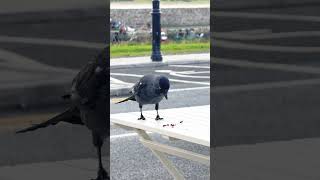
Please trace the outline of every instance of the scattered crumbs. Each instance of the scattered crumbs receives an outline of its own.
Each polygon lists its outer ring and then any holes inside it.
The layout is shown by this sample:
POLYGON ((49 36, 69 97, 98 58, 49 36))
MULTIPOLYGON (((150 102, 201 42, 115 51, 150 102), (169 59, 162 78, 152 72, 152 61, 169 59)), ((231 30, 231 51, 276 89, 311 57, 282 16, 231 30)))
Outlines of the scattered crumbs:
MULTIPOLYGON (((164 124, 163 127, 170 126, 173 128, 173 127, 177 125, 175 124, 164 124)), ((182 123, 182 122, 183 121, 179 122, 182 123)))

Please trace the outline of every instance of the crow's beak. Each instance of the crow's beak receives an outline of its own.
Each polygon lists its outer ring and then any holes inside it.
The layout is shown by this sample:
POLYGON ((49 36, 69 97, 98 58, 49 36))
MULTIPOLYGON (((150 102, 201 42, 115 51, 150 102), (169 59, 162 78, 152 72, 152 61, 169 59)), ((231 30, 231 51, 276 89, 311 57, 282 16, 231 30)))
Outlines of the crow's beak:
POLYGON ((165 98, 168 99, 167 94, 164 94, 165 98))

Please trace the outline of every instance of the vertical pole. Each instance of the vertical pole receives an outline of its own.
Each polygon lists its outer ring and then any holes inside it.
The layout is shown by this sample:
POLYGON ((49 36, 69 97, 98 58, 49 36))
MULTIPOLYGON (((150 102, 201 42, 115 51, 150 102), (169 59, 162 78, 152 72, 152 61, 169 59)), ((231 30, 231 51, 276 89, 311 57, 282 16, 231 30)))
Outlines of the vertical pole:
POLYGON ((152 53, 151 57, 152 61, 162 61, 161 46, 161 23, 160 16, 161 18, 160 4, 160 0, 152 0, 153 9, 152 10, 152 49, 152 53))

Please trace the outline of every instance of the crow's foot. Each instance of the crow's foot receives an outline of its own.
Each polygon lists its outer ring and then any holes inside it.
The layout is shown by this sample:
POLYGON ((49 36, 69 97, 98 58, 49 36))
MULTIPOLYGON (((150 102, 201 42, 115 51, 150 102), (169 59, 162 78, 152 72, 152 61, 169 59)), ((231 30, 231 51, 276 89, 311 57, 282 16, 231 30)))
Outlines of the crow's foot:
POLYGON ((100 169, 99 169, 98 173, 98 177, 95 179, 91 179, 94 180, 110 180, 110 178, 107 172, 102 168, 100 169))
POLYGON ((139 119, 138 117, 138 120, 145 120, 145 118, 142 114, 139 119))
POLYGON ((164 118, 160 118, 160 116, 158 114, 155 119, 156 120, 162 120, 164 118))

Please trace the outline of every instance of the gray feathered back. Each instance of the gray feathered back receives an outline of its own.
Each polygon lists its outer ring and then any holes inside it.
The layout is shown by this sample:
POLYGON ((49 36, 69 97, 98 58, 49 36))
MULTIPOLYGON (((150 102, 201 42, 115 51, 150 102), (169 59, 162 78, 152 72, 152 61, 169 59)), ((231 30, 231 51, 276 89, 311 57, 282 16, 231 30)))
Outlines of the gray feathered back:
POLYGON ((165 76, 150 74, 143 76, 134 86, 132 92, 135 97, 135 98, 139 104, 143 105, 144 104, 155 104, 160 102, 163 98, 164 97, 160 88, 159 84, 159 80, 164 77, 166 78, 165 76))

